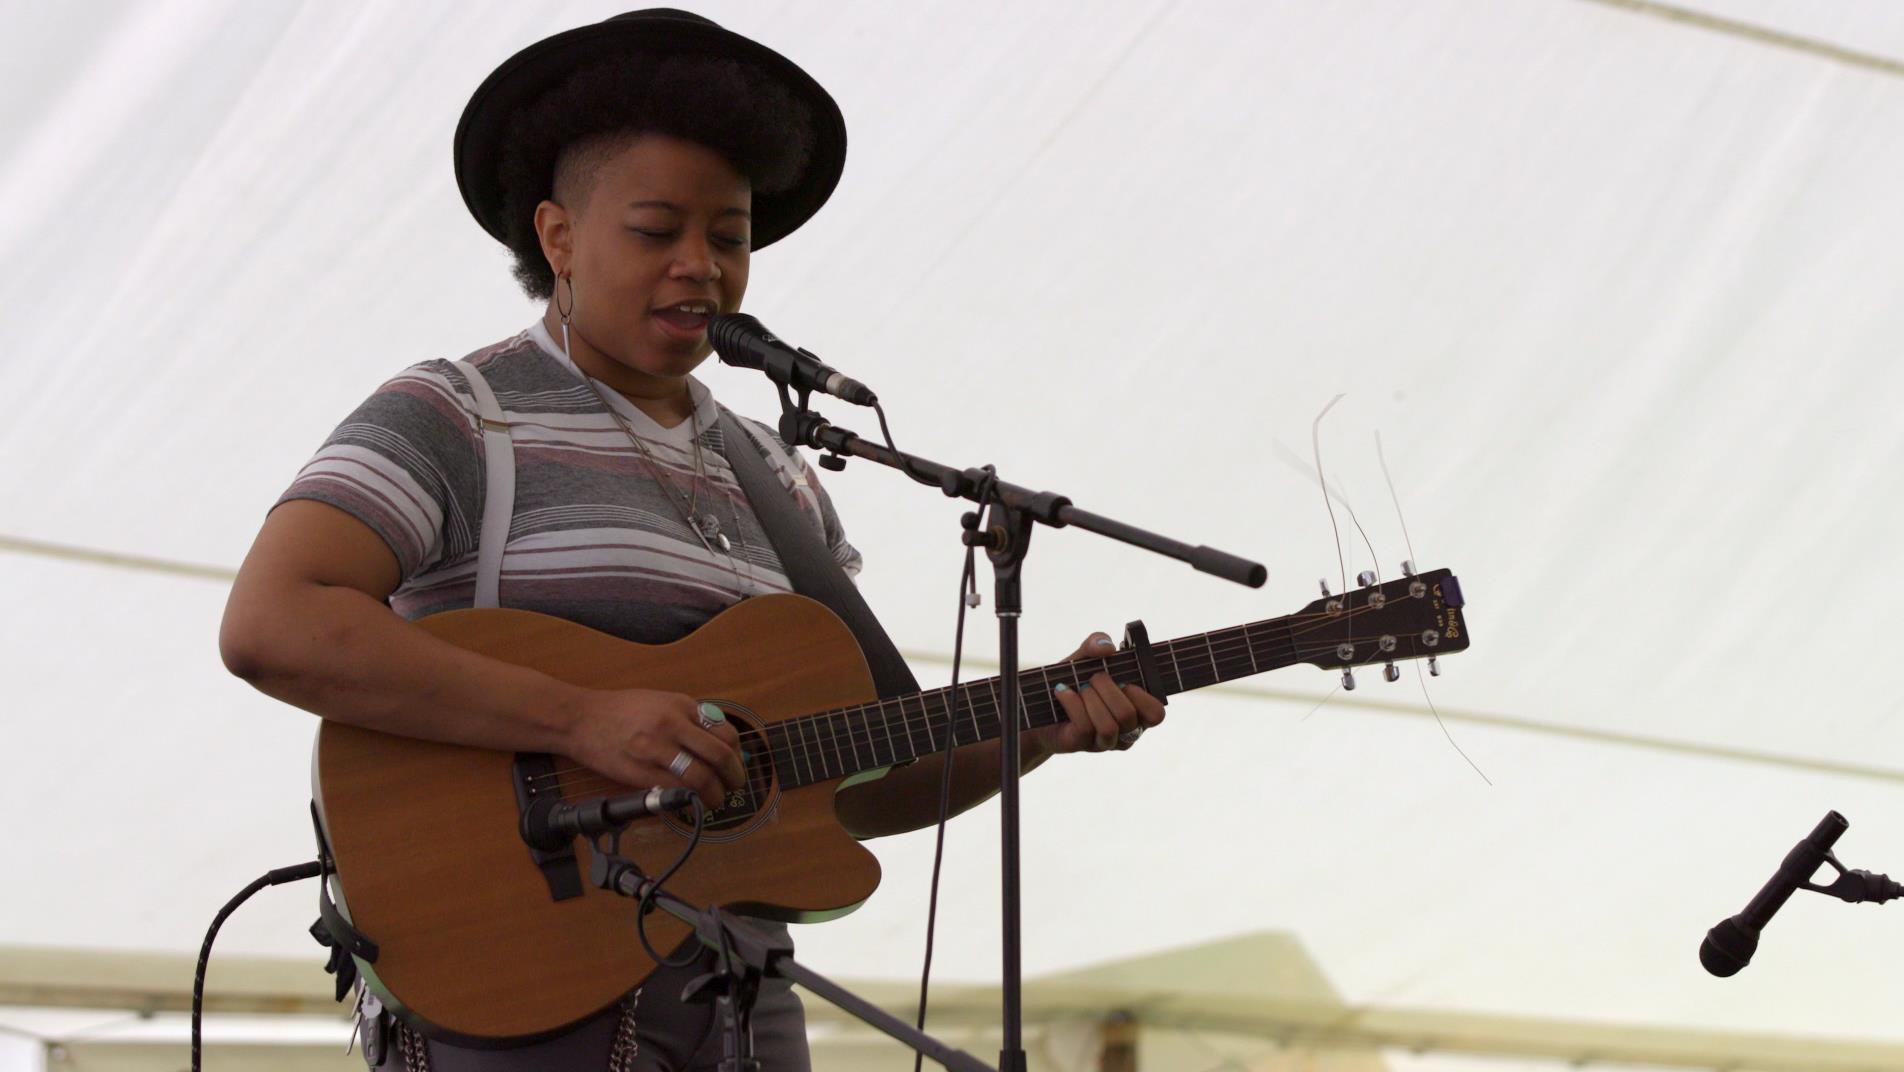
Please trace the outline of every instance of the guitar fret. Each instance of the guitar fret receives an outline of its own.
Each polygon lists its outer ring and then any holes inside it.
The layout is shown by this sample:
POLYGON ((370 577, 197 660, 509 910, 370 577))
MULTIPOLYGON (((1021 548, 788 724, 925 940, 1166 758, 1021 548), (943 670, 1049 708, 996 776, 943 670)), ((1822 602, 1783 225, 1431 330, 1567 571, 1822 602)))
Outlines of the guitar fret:
MULTIPOLYGON (((854 719, 850 712, 843 712, 840 717, 845 733, 848 747, 854 769, 865 769, 876 764, 862 764, 859 749, 860 745, 858 728, 854 724, 854 719)), ((866 743, 870 753, 871 749, 871 743, 869 738, 866 743)))
POLYGON ((928 701, 928 695, 938 695, 942 690, 934 690, 934 694, 921 694, 920 698, 923 721, 923 727, 928 740, 928 753, 935 753, 940 751, 933 733, 933 718, 928 701))
POLYGON ((837 713, 828 715, 826 724, 831 738, 836 763, 842 775, 857 765, 857 754, 853 750, 849 727, 845 727, 846 733, 842 734, 842 727, 838 724, 841 716, 837 713), (848 755, 852 758, 849 764, 848 755), (841 746, 844 739, 844 748, 841 746))
POLYGON ((1212 634, 1207 632, 1202 635, 1211 664, 1213 683, 1223 681, 1223 676, 1219 667, 1211 638, 1212 634))
POLYGON ((1285 650, 1283 665, 1292 665, 1300 661, 1293 622, 1286 618, 1268 624, 1278 626, 1281 634, 1281 640, 1285 650))
POLYGON ((866 707, 862 706, 848 711, 841 716, 847 730, 849 746, 852 751, 855 768, 862 769, 879 766, 866 707), (872 758, 873 762, 862 765, 860 761, 859 748, 864 737, 864 744, 872 758))
MULTIPOLYGON (((1189 679, 1195 683, 1192 687, 1202 687, 1211 683, 1200 678, 1189 679)), ((1194 669, 1194 662, 1192 666, 1194 669)))
POLYGON ((792 763, 791 756, 785 753, 784 744, 784 734, 779 726, 768 726, 764 735, 766 744, 767 762, 771 770, 780 772, 782 777, 790 783, 798 779, 797 771, 792 763))
MULTIPOLYGON (((920 744, 912 735, 912 716, 906 713, 906 702, 902 696, 899 705, 899 717, 906 730, 906 752, 915 760, 924 754, 920 748, 920 744)), ((932 718, 925 713, 925 693, 920 693, 920 715, 927 723, 932 718)), ((930 724, 925 729, 925 748, 930 751, 933 740, 930 724)))
POLYGON ((1260 673, 1254 649, 1255 643, 1249 632, 1249 626, 1246 624, 1241 627, 1245 648, 1250 660, 1252 674, 1260 673))
POLYGON ((947 735, 947 741, 936 743, 935 748, 940 751, 956 748, 958 743, 956 729, 957 716, 956 710, 961 698, 970 686, 962 686, 956 689, 947 689, 940 694, 939 698, 942 708, 942 720, 938 724, 940 730, 947 735))
POLYGON ((807 771, 805 781, 807 785, 821 780, 819 776, 813 760, 812 750, 807 737, 810 722, 810 718, 800 718, 794 723, 807 771))
MULTIPOLYGON (((879 703, 880 719, 888 747, 888 755, 887 766, 895 765, 898 761, 897 748, 892 736, 890 721, 884 709, 885 700, 879 703)), ((903 717, 903 699, 899 704, 903 717)))
POLYGON ((823 714, 813 727, 816 750, 821 758, 821 767, 824 778, 836 777, 835 767, 838 761, 837 751, 830 747, 831 735, 830 717, 823 714), (827 742, 821 739, 821 729, 827 730, 827 742))
POLYGON ((882 735, 887 745, 887 758, 877 764, 881 766, 891 766, 896 760, 896 747, 893 742, 890 725, 890 719, 886 710, 886 700, 881 699, 876 707, 881 733, 874 734, 872 724, 868 722, 868 739, 874 744, 876 761, 878 760, 876 748, 882 735))
POLYGON ((792 747, 790 730, 791 724, 783 724, 776 726, 769 726, 766 732, 771 758, 776 770, 784 772, 784 777, 791 782, 804 784, 792 747))
MULTIPOLYGON (((998 715, 1000 728, 1002 731, 1003 723, 1003 711, 1002 700, 998 692, 996 678, 991 678, 986 681, 991 697, 993 711, 998 715)), ((977 719, 977 713, 974 708, 973 717, 973 726, 975 734, 975 742, 984 740, 985 736, 977 719)))
POLYGON ((1174 644, 1167 643, 1160 646, 1170 661, 1173 673, 1177 680, 1179 691, 1187 690, 1188 686, 1185 680, 1175 654, 1174 644))

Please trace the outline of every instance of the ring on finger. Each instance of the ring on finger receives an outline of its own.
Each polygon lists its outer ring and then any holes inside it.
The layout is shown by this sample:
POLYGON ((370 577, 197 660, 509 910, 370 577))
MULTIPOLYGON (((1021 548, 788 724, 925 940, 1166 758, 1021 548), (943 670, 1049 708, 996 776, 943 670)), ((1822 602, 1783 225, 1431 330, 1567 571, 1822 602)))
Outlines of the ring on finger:
POLYGON ((683 749, 673 758, 668 766, 668 770, 677 777, 683 776, 693 762, 693 757, 687 750, 683 749))
POLYGON ((1135 742, 1144 732, 1146 727, 1139 725, 1119 733, 1118 742, 1122 745, 1127 747, 1135 742))
POLYGON ((725 721, 725 712, 716 704, 709 702, 703 702, 697 705, 697 721, 701 729, 711 731, 719 724, 725 721))

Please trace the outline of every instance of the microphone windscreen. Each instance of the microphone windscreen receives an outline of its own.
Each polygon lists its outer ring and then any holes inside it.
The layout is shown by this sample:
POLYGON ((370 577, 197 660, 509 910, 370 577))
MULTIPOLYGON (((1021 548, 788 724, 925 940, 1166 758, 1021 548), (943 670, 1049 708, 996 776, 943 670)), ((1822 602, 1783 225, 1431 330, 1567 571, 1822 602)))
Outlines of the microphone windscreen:
POLYGON ((1719 977, 1730 977, 1749 964, 1759 940, 1759 933, 1740 924, 1737 917, 1731 917, 1710 929, 1700 948, 1700 961, 1708 972, 1719 977))
POLYGON ((766 330, 757 319, 747 314, 717 314, 710 319, 708 330, 709 340, 717 355, 724 363, 737 367, 760 369, 765 366, 759 355, 749 343, 750 337, 767 334, 766 330))

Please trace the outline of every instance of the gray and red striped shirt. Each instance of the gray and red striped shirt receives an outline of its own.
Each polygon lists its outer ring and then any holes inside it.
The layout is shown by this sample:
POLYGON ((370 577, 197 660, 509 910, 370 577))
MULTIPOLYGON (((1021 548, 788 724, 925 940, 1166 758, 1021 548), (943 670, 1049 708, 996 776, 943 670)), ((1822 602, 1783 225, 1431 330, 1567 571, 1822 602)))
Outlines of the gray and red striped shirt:
MULTIPOLYGON (((725 443, 716 422, 722 410, 702 383, 689 379, 695 418, 665 429, 603 384, 598 394, 537 322, 527 331, 469 356, 497 396, 514 443, 517 497, 502 564, 500 605, 548 613, 640 643, 671 643, 747 595, 790 591, 789 582, 724 455, 753 445, 725 443), (713 514, 731 549, 705 544, 684 520, 689 496, 696 496, 695 514, 713 514), (605 403, 614 406, 672 487, 663 487, 605 403), (704 476, 696 476, 693 430, 698 423, 704 476)), ((378 532, 397 557, 403 581, 389 601, 407 619, 472 606, 487 473, 474 399, 460 365, 438 359, 413 366, 385 383, 339 425, 279 500, 312 499, 340 508, 378 532)), ((761 422, 751 422, 767 446, 770 464, 849 575, 858 571, 861 556, 846 540, 831 502, 805 461, 761 422)))

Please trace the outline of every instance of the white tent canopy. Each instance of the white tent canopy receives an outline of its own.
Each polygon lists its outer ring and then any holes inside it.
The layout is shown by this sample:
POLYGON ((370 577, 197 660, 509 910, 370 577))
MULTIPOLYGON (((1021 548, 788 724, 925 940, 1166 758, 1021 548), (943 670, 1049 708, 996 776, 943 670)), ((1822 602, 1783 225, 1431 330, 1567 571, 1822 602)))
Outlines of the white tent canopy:
MULTIPOLYGON (((1461 574, 1475 646, 1430 686, 1452 734, 1494 784, 1485 784, 1429 720, 1413 674, 1344 694, 1313 668, 1173 702, 1170 724, 1127 755, 1057 760, 1026 783, 1027 970, 1045 972, 1268 928, 1297 934, 1347 1002, 1899 1041, 1891 967, 1904 949, 1904 911, 1794 900, 1741 976, 1710 980, 1693 955, 1706 927, 1737 910, 1827 808, 1852 819, 1839 853, 1850 866, 1904 872, 1904 732, 1885 639, 1904 542, 1900 236, 1904 228, 1904 79, 1904 8, 1883 1, 1711 0, 1676 8, 1633 0, 1131 3, 692 5, 798 60, 838 97, 852 136, 845 181, 807 229, 755 258, 748 311, 880 390, 901 447, 1071 495, 1080 506, 1265 561, 1272 580, 1251 592, 1073 530, 1038 534, 1027 576, 1026 659, 1045 662, 1136 616, 1160 639, 1297 610, 1339 566, 1311 464, 1310 421, 1341 392, 1321 431, 1323 459, 1379 556, 1344 521, 1346 572, 1414 560, 1461 574), (1407 521, 1406 541, 1375 456, 1378 431, 1407 521)), ((182 2, 17 6, 0 16, 0 293, 9 418, 0 429, 0 574, 10 770, 0 944, 192 951, 215 907, 262 870, 307 859, 310 720, 225 675, 214 648, 224 584, 277 493, 334 424, 385 377, 425 357, 455 357, 519 330, 536 314, 454 192, 449 137, 470 89, 526 41, 615 12, 611 5, 182 2), (100 563, 63 547, 212 567, 204 574, 100 563)), ((959 505, 861 462, 826 481, 867 564, 861 587, 908 651, 950 653, 959 505)), ((887 884, 857 915, 799 933, 804 959, 841 977, 916 977, 931 845, 927 833, 878 842, 887 884)), ((996 977, 996 812, 989 807, 953 826, 936 974, 971 983, 996 977)), ((263 894, 228 925, 221 950, 309 955, 310 888, 263 894)), ((770 389, 751 375, 710 367, 703 378, 740 409, 771 414, 770 389)), ((966 650, 986 655, 993 631, 977 617, 966 650)))

